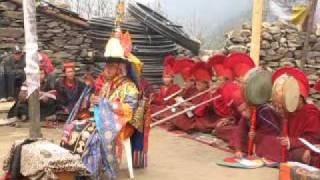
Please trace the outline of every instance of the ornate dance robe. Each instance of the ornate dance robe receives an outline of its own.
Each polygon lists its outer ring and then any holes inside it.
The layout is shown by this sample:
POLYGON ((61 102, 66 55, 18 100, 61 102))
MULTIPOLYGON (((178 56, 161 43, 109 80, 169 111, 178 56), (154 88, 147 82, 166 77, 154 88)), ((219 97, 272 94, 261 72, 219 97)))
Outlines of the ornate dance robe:
POLYGON ((104 169, 109 178, 114 179, 116 176, 116 169, 118 162, 119 156, 121 152, 117 153, 116 150, 116 145, 121 148, 121 143, 124 139, 128 138, 133 134, 134 130, 133 126, 129 125, 128 122, 133 119, 133 115, 138 105, 138 90, 135 84, 129 79, 125 77, 118 77, 103 86, 100 92, 100 97, 99 106, 96 105, 94 115, 95 121, 91 124, 95 124, 96 130, 92 133, 88 139, 88 141, 83 153, 83 162, 91 172, 93 175, 97 175, 101 169, 104 169))

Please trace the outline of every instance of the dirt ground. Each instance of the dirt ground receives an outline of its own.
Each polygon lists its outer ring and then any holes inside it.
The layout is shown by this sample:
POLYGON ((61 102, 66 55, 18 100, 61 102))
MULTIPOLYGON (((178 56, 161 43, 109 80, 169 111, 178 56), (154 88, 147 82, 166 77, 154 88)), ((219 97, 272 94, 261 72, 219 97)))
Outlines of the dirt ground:
MULTIPOLYGON (((179 137, 159 129, 153 129, 150 140, 149 167, 145 170, 135 170, 134 172, 136 180, 208 180, 212 179, 223 180, 272 180, 278 178, 278 170, 276 169, 264 168, 252 170, 232 169, 218 166, 214 163, 223 157, 230 156, 230 154, 191 140, 179 137)), ((28 128, 0 127, 0 141, 1 145, 0 152, 0 165, 2 168, 2 163, 8 152, 12 143, 17 140, 28 136, 28 128)), ((48 139, 58 143, 61 136, 62 131, 53 129, 43 129, 43 135, 48 139)), ((124 166, 121 171, 119 177, 120 180, 128 179, 128 173, 124 166)), ((0 175, 3 173, 0 169, 0 175)))

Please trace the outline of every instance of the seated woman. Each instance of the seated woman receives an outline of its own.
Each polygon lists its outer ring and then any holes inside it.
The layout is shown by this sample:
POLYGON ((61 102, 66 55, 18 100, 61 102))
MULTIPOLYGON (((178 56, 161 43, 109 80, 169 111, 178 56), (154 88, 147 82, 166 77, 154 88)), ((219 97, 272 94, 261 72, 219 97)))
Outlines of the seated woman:
MULTIPOLYGON (((39 94, 40 102, 40 118, 42 121, 45 120, 56 113, 56 92, 53 87, 50 86, 50 84, 47 79, 47 74, 45 68, 46 67, 41 66, 40 69, 40 90, 39 94)), ((8 114, 8 118, 18 118, 18 119, 23 121, 28 119, 28 107, 27 92, 27 88, 25 84, 21 87, 21 88, 18 99, 14 105, 10 110, 8 114)))

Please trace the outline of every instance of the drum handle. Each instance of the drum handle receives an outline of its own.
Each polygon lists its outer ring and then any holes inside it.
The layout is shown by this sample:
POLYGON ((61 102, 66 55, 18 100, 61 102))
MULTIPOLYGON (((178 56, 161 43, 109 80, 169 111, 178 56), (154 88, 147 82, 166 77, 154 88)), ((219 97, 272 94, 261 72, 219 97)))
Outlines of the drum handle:
MULTIPOLYGON (((255 105, 252 109, 252 112, 250 122, 250 132, 254 132, 255 134, 256 128, 256 108, 255 105)), ((252 156, 253 155, 254 139, 250 137, 249 136, 248 143, 248 156, 252 156)))
MULTIPOLYGON (((282 155, 281 153, 282 162, 287 162, 288 150, 286 146, 282 146, 281 149, 282 153, 281 151, 282 155)), ((282 130, 282 135, 285 137, 289 136, 288 135, 288 120, 286 119, 285 118, 283 123, 282 130)))

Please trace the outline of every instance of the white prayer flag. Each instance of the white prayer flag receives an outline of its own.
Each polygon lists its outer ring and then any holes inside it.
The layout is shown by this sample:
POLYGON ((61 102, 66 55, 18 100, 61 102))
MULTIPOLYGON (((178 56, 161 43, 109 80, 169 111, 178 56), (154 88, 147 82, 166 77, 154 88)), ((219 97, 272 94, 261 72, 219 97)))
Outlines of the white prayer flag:
POLYGON ((24 23, 25 37, 26 62, 26 66, 25 70, 26 76, 26 81, 28 89, 28 96, 29 96, 36 90, 40 87, 39 61, 37 51, 38 53, 37 34, 36 9, 36 5, 35 0, 23 0, 24 23))

